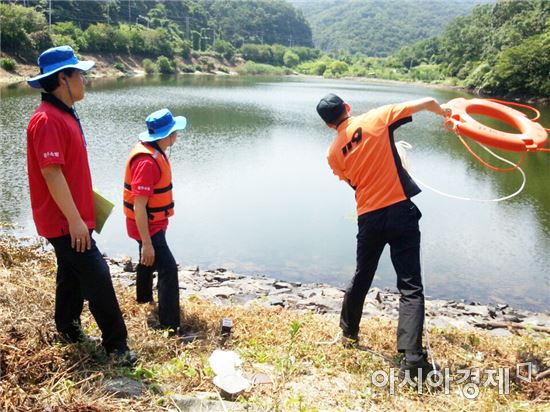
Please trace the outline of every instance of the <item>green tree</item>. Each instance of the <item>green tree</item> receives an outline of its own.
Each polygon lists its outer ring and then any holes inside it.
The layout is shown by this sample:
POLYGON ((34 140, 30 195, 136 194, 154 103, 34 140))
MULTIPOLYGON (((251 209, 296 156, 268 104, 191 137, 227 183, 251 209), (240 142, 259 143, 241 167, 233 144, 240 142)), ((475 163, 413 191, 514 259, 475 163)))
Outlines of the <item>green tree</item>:
POLYGON ((293 67, 299 64, 300 60, 299 56, 295 53, 294 52, 289 50, 284 55, 284 65, 288 67, 293 67))
POLYGON ((13 52, 20 55, 34 54, 37 49, 42 49, 53 44, 48 34, 47 24, 44 15, 32 9, 18 5, 8 4, 0 4, 0 40, 3 50, 13 52))
POLYGON ((157 59, 156 64, 160 73, 165 74, 171 74, 175 72, 175 68, 172 62, 165 56, 159 56, 157 59))
POLYGON ((214 43, 212 47, 212 49, 218 53, 219 53, 225 58, 228 60, 232 59, 235 53, 235 49, 229 42, 219 39, 217 39, 214 43))
POLYGON ((508 93, 515 95, 546 96, 550 96, 550 31, 543 34, 528 38, 518 45, 504 50, 498 55, 494 69, 493 77, 497 81, 493 91, 508 93))

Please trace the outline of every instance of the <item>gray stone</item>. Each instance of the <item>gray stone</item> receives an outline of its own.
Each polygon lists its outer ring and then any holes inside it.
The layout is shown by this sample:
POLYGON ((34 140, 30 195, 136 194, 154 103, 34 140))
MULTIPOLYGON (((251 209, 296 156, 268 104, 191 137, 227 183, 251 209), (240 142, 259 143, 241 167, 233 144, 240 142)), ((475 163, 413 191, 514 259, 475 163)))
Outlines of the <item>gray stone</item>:
POLYGON ((372 288, 368 293, 365 300, 368 301, 380 303, 382 303, 382 298, 381 291, 377 288, 372 288))
POLYGON ((319 296, 315 296, 309 301, 321 312, 339 312, 341 309, 341 300, 328 299, 324 297, 319 296))
POLYGON ((488 330, 489 335, 496 337, 508 337, 514 335, 508 329, 504 328, 496 328, 498 329, 493 329, 489 331, 488 330))
POLYGON ((379 317, 384 315, 384 312, 381 310, 375 305, 369 302, 367 302, 363 307, 362 317, 366 318, 370 318, 374 317, 379 316, 379 317))
POLYGON ((207 295, 225 298, 229 298, 231 296, 235 295, 236 293, 235 289, 225 286, 222 286, 218 287, 210 287, 205 290, 205 292, 207 295))
POLYGON ((282 298, 278 296, 268 296, 267 302, 269 306, 278 306, 285 307, 285 304, 282 298))
POLYGON ((302 290, 298 292, 298 296, 302 297, 307 299, 312 297, 316 295, 316 290, 308 289, 306 290, 302 290))
POLYGON ((329 288, 331 287, 327 288, 322 289, 322 295, 329 298, 336 299, 342 299, 344 295, 344 291, 334 288, 329 288))
POLYGON ((121 261, 123 267, 123 271, 128 272, 135 272, 135 266, 134 266, 130 257, 128 257, 121 261))
POLYGON ((550 327, 550 316, 540 313, 542 314, 538 314, 530 316, 524 319, 523 318, 523 323, 526 324, 536 325, 537 326, 550 327))
POLYGON ((181 411, 194 412, 202 412, 207 411, 211 412, 238 411, 245 411, 244 407, 239 403, 216 399, 217 395, 213 394, 212 398, 186 396, 180 395, 175 395, 171 397, 173 401, 181 411))
POLYGON ((523 311, 512 309, 508 309, 504 311, 506 318, 506 315, 513 317, 515 317, 521 319, 526 318, 527 316, 523 311))
POLYGON ((252 294, 236 294, 231 297, 230 300, 233 304, 237 305, 241 305, 243 306, 256 299, 258 295, 252 294))
POLYGON ((521 320, 518 316, 512 315, 505 315, 504 314, 503 319, 508 322, 519 323, 521 322, 521 320))
POLYGON ((271 291, 270 290, 269 296, 279 295, 292 292, 292 290, 288 288, 283 288, 281 289, 275 289, 271 291))
POLYGON ((293 288, 293 286, 291 283, 287 282, 280 281, 276 281, 273 285, 276 289, 289 289, 289 290, 293 288))
POLYGON ((122 398, 136 397, 141 396, 143 392, 144 386, 141 382, 137 381, 124 377, 117 377, 119 378, 105 379, 103 380, 102 384, 104 388, 107 392, 113 393, 115 397, 122 398))
POLYGON ((479 316, 489 316, 489 310, 486 306, 482 305, 476 306, 469 305, 464 308, 466 314, 469 314, 479 316))

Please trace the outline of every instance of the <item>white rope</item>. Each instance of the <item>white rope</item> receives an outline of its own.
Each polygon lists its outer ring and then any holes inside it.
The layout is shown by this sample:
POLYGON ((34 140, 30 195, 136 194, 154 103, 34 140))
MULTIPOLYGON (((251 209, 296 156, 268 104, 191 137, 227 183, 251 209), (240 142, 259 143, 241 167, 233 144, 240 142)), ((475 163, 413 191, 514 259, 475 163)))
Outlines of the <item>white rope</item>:
MULTIPOLYGON (((486 151, 496 158, 512 166, 516 166, 516 168, 521 174, 523 180, 518 190, 511 194, 503 197, 492 199, 484 199, 465 197, 447 193, 432 187, 415 176, 408 171, 409 174, 413 180, 428 189, 440 195, 454 199, 461 200, 483 202, 498 202, 510 199, 516 196, 522 192, 526 183, 526 176, 523 170, 512 162, 496 154, 484 145, 477 143, 486 151)), ((406 150, 412 149, 412 145, 405 141, 400 141, 396 143, 397 148, 403 151, 399 153, 403 160, 402 152, 406 153, 406 150)), ((407 163, 406 159, 404 163, 407 163)))

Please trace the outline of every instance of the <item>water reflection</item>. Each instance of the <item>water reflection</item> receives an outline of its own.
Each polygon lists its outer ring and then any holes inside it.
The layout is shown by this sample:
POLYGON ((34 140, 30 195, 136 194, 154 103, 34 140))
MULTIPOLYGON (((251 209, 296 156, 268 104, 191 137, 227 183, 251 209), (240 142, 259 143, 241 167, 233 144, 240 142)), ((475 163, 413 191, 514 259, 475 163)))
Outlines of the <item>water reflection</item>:
MULTIPOLYGON (((321 80, 193 76, 165 78, 140 78, 91 81, 86 100, 77 106, 88 138, 94 185, 109 198, 120 204, 124 162, 139 132, 143 131, 145 115, 162 107, 169 107, 175 115, 186 115, 190 124, 170 153, 174 171, 176 211, 167 234, 179 262, 204 267, 230 267, 246 273, 264 273, 289 280, 329 282, 343 287, 353 273, 356 229, 353 192, 333 176, 325 162, 325 152, 334 135, 318 119, 314 105, 329 90, 343 96, 357 114, 380 105, 432 95, 442 102, 465 95, 457 92, 391 84, 321 80)), ((505 203, 472 203, 447 199, 426 190, 414 200, 423 211, 422 227, 426 290, 430 296, 457 297, 486 301, 505 301, 514 305, 541 309, 548 307, 550 251, 550 154, 530 155, 523 166, 528 178, 523 194, 505 203)), ((517 173, 494 173, 483 167, 468 154, 452 133, 444 131, 440 118, 420 112, 413 123, 398 129, 396 138, 407 140, 415 147, 409 154, 414 174, 431 185, 451 193, 478 198, 498 197, 515 191, 522 180, 517 173)), ((24 89, 2 89, 2 114, 0 119, 1 187, 0 218, 23 225, 25 233, 34 233, 30 215, 25 169, 25 127, 39 99, 37 93, 24 89)), ((116 208, 98 242, 109 255, 135 254, 135 246, 126 236, 121 206, 116 208)), ((376 285, 394 287, 395 276, 386 252, 381 262, 376 285)), ((543 108, 543 121, 550 119, 550 109, 543 108)))

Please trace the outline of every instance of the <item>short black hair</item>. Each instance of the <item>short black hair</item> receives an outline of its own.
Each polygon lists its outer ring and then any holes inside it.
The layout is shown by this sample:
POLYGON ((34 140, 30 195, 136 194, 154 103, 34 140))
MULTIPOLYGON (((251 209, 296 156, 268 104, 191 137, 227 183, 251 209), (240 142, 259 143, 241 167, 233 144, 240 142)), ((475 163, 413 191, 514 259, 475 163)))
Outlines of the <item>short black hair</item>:
POLYGON ((316 109, 320 117, 327 123, 331 124, 335 124, 341 116, 345 111, 345 104, 343 100, 338 96, 334 94, 330 93, 323 97, 319 102, 316 109))
POLYGON ((40 85, 44 90, 45 92, 50 93, 57 89, 59 86, 58 74, 61 72, 65 74, 67 77, 71 77, 74 72, 79 69, 73 68, 66 68, 54 73, 46 77, 39 80, 40 85))

